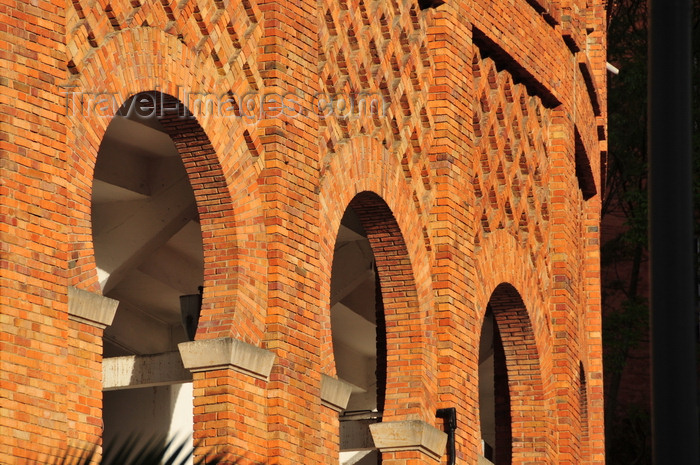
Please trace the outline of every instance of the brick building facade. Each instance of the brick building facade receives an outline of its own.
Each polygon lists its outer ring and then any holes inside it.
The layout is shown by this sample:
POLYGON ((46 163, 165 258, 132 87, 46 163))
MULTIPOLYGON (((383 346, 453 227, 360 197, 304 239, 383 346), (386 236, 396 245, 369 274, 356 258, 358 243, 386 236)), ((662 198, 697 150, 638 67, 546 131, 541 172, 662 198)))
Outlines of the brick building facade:
POLYGON ((127 435, 129 428, 147 424, 150 433, 190 432, 205 447, 230 450, 249 461, 276 464, 478 464, 596 464, 604 462, 599 253, 600 195, 606 148, 605 4, 598 0, 452 1, 436 6, 410 0, 367 1, 189 0, 38 0, 1 3, 0 154, 0 464, 20 464, 66 447, 127 435), (456 414, 456 430, 435 412, 452 408, 456 414))

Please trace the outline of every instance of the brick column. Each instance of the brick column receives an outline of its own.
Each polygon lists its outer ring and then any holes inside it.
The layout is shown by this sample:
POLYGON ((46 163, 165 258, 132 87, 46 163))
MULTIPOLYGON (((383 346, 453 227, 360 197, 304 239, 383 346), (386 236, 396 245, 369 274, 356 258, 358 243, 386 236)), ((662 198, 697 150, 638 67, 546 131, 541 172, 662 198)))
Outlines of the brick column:
POLYGON ((100 444, 103 430, 102 409, 102 367, 103 335, 104 329, 112 323, 118 305, 118 301, 69 286, 68 293, 69 320, 68 337, 68 349, 66 362, 67 398, 67 436, 69 444, 79 447, 100 444))
POLYGON ((558 440, 558 464, 576 464, 579 458, 578 424, 578 362, 577 341, 579 336, 578 321, 583 315, 579 292, 580 288, 578 280, 580 263, 578 243, 580 239, 580 219, 578 215, 583 205, 580 190, 571 188, 577 185, 575 173, 574 130, 570 117, 564 109, 553 110, 551 134, 550 170, 551 228, 550 251, 553 287, 550 291, 551 303, 550 312, 553 338, 552 363, 552 397, 555 403, 558 440))
POLYGON ((473 122, 475 96, 472 66, 473 50, 471 25, 465 19, 472 15, 464 2, 449 2, 435 11, 435 16, 428 29, 429 49, 435 64, 434 81, 430 83, 429 106, 435 122, 435 137, 429 153, 434 173, 434 181, 437 187, 435 205, 431 210, 431 235, 435 257, 432 269, 436 299, 436 317, 439 330, 439 390, 438 407, 455 407, 461 425, 455 432, 457 463, 473 463, 481 449, 478 425, 478 355, 480 328, 478 315, 485 309, 474 309, 475 294, 473 283, 478 281, 473 264, 475 249, 474 239, 477 226, 474 190, 470 181, 474 171, 471 167, 475 140, 473 122))
POLYGON ((583 464, 604 463, 605 456, 603 365, 600 254, 600 229, 602 193, 605 189, 604 176, 608 146, 607 135, 607 58, 606 54, 607 44, 606 24, 607 12, 603 2, 592 2, 587 11, 588 17, 587 28, 591 29, 587 36, 586 54, 591 64, 600 101, 601 114, 596 117, 598 129, 603 135, 598 142, 599 153, 595 154, 593 163, 602 168, 594 172, 601 195, 590 199, 585 206, 584 230, 586 235, 584 288, 586 309, 584 325, 588 363, 585 374, 586 380, 588 408, 587 412, 588 444, 584 446, 583 464))
POLYGON ((259 44, 266 51, 259 56, 258 64, 266 95, 293 97, 295 110, 263 113, 256 129, 263 146, 263 169, 259 177, 260 189, 264 199, 268 268, 267 321, 265 347, 276 353, 285 362, 276 365, 271 376, 268 393, 270 453, 270 462, 280 464, 323 463, 325 459, 320 436, 320 360, 317 342, 320 336, 319 265, 319 176, 318 118, 313 97, 318 91, 318 45, 315 39, 319 21, 316 1, 308 0, 281 2, 274 0, 260 0, 258 4, 264 16, 264 32, 259 44))
POLYGON ((65 273, 67 269, 66 242, 66 226, 70 213, 65 202, 66 170, 66 129, 64 100, 60 87, 68 73, 65 39, 65 14, 67 7, 63 1, 38 0, 34 2, 3 2, 0 8, 0 41, 3 51, 0 55, 0 229, 0 405, 0 464, 17 463, 20 458, 39 459, 65 448, 66 430, 66 402, 65 361, 68 322, 65 273))
POLYGON ((585 344, 584 350, 587 355, 587 363, 585 373, 585 392, 587 404, 587 425, 581 425, 589 433, 582 440, 587 440, 587 444, 582 444, 582 464, 604 463, 605 454, 603 370, 602 320, 600 270, 600 195, 588 201, 585 207, 586 216, 584 220, 585 241, 585 264, 583 288, 586 308, 584 321, 582 326, 585 334, 581 336, 585 344))
POLYGON ((266 463, 268 459, 268 436, 267 429, 268 419, 266 403, 267 385, 275 358, 273 353, 232 338, 219 338, 183 343, 179 347, 185 368, 193 372, 194 403, 194 442, 200 446, 195 453, 197 457, 207 453, 227 453, 231 460, 241 460, 241 465, 260 463, 266 463))

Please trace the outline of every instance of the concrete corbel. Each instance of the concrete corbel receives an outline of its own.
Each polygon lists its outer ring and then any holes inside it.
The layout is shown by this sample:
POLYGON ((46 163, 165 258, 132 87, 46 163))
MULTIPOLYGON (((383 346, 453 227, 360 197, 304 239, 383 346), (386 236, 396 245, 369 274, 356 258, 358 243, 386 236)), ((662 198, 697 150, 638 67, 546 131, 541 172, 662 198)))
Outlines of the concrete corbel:
POLYGON ((70 286, 68 289, 68 314, 70 320, 103 329, 112 324, 119 302, 95 293, 83 290, 70 286))
POLYGON ((275 354, 269 351, 232 338, 219 338, 205 340, 180 343, 178 347, 181 355, 184 367, 193 372, 210 371, 229 368, 235 371, 249 375, 264 381, 268 381, 275 359, 275 354))
POLYGON ((322 405, 326 406, 339 413, 346 409, 352 390, 352 385, 342 380, 338 379, 322 374, 321 385, 321 397, 322 405))
POLYGON ((420 420, 406 420, 408 421, 384 422, 376 423, 369 426, 375 446, 382 452, 407 451, 420 451, 432 458, 439 461, 445 452, 447 438, 447 434, 427 423, 420 420))

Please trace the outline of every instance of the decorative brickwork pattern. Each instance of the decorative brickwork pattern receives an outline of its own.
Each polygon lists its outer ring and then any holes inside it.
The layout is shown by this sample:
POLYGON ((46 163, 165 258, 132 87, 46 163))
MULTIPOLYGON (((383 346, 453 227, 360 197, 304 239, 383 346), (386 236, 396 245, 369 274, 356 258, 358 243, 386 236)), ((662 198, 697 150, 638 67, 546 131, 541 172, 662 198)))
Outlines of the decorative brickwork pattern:
POLYGON ((495 230, 505 229, 524 247, 531 251, 533 264, 537 261, 538 253, 549 239, 547 235, 549 218, 548 193, 548 172, 549 110, 538 97, 529 95, 526 85, 515 83, 511 74, 504 70, 499 72, 493 59, 484 59, 476 47, 472 65, 475 88, 475 106, 473 116, 473 125, 476 152, 472 183, 476 200, 476 208, 481 210, 479 231, 475 235, 474 242, 477 248, 481 246, 482 238, 495 230))
MULTIPOLYGON (((456 464, 477 464, 481 453, 478 382, 480 333, 487 306, 491 306, 503 343, 503 373, 496 373, 497 392, 509 394, 507 441, 501 460, 519 464, 604 464, 599 252, 599 222, 606 149, 605 2, 576 0, 454 1, 422 10, 418 0, 306 0, 73 0, 63 3, 16 3, 0 9, 0 41, 12 46, 0 59, 0 170, 0 463, 21 465, 75 445, 100 443, 103 428, 102 377, 103 328, 69 317, 68 288, 100 294, 92 213, 96 161, 110 124, 127 113, 134 96, 150 95, 156 104, 159 130, 173 142, 194 194, 202 237, 204 281, 197 341, 236 340, 275 355, 269 380, 221 366, 193 373, 193 436, 205 446, 242 455, 249 461, 281 465, 337 463, 340 452, 338 412, 321 401, 322 376, 337 377, 330 318, 332 259, 343 214, 350 205, 358 214, 375 257, 386 336, 387 364, 383 422, 418 421, 427 430, 445 428, 434 411, 454 406, 457 411, 456 464)), ((383 465, 445 463, 417 447, 383 452, 383 465)))

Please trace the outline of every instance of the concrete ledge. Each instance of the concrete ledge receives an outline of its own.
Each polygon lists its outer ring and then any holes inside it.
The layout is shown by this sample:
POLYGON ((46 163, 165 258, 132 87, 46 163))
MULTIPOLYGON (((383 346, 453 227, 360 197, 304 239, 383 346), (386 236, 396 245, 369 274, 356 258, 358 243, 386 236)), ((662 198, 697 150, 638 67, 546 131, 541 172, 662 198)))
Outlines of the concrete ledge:
POLYGON ((477 465, 494 465, 493 462, 492 462, 486 458, 480 455, 479 454, 477 465))
POLYGON ((129 389, 167 385, 192 381, 192 374, 184 368, 180 354, 176 352, 168 352, 160 354, 140 356, 128 356, 105 358, 103 362, 103 391, 122 389, 129 389))
POLYGON ((94 293, 68 286, 68 311, 70 320, 94 326, 103 329, 112 324, 119 301, 105 297, 94 293))
POLYGON ((385 452, 417 450, 425 453, 436 460, 440 460, 445 452, 447 438, 447 434, 421 420, 407 420, 409 421, 387 422, 376 423, 369 426, 375 446, 381 451, 385 452))
POLYGON ((339 413, 346 409, 352 390, 352 385, 342 380, 338 379, 322 374, 321 385, 321 400, 323 405, 339 413))
POLYGON ((178 346, 185 368, 193 372, 210 371, 229 368, 242 373, 247 374, 259 379, 268 381, 276 355, 271 352, 232 338, 213 339, 180 343, 178 346))

